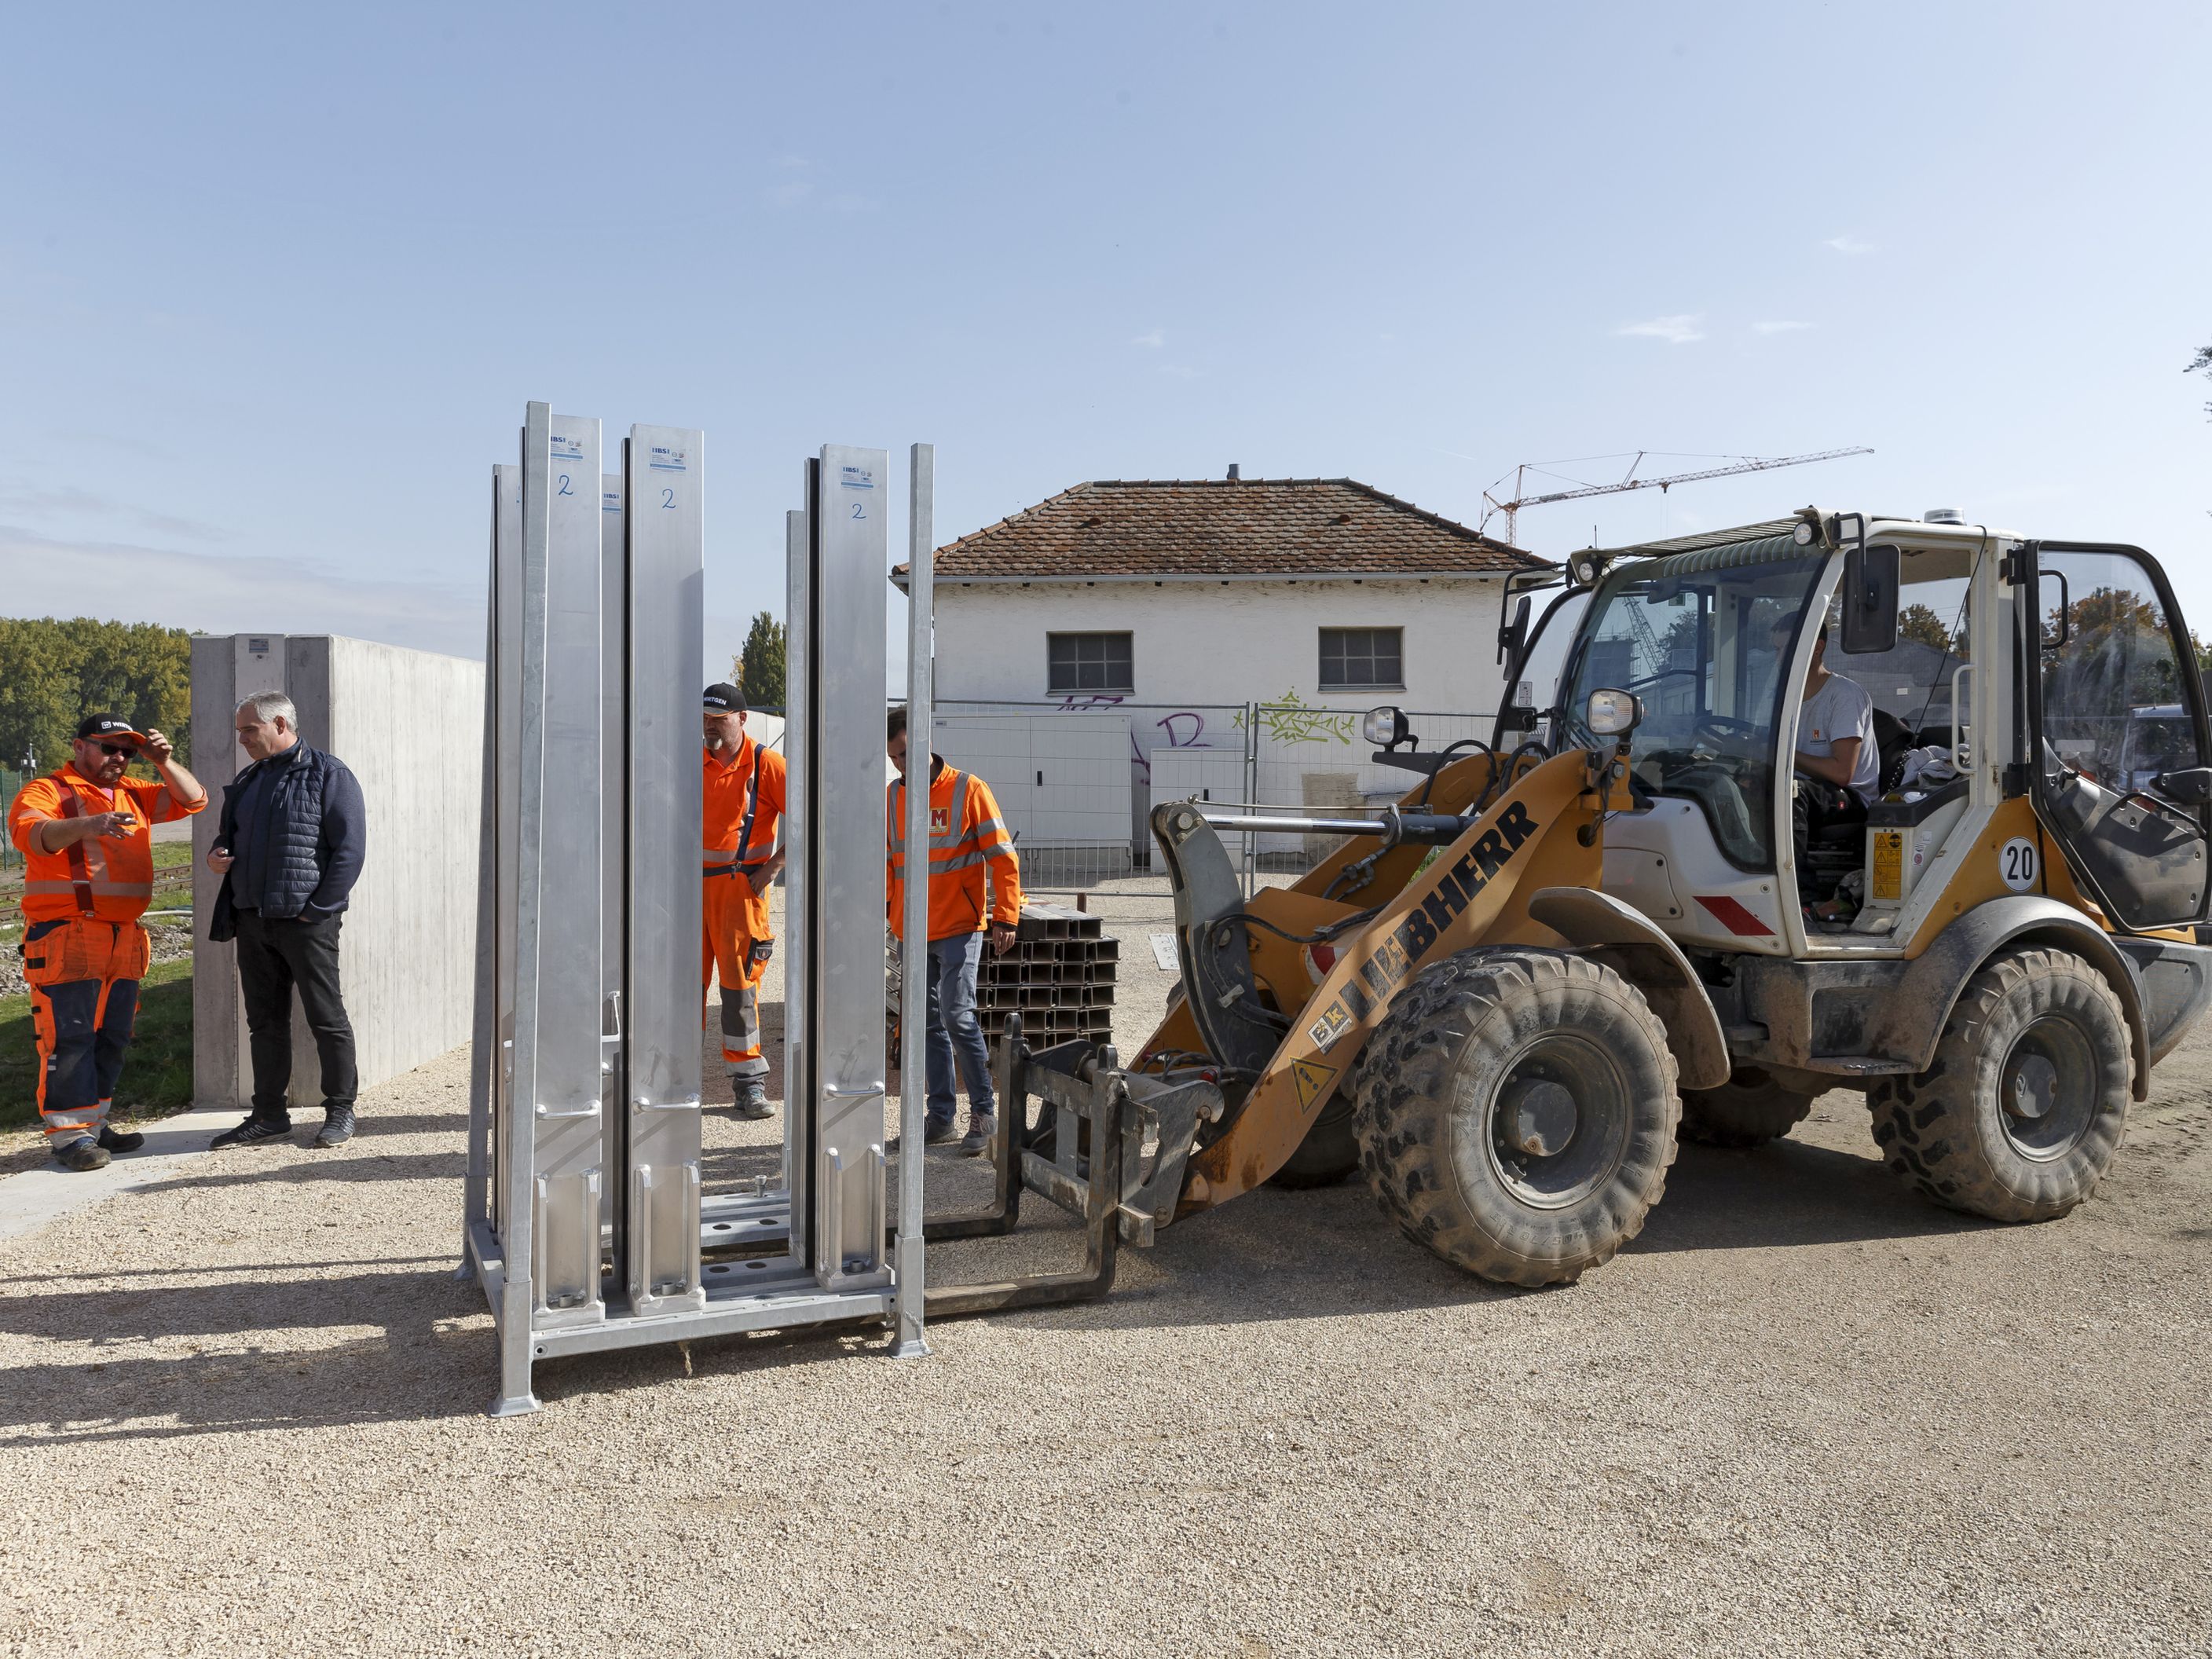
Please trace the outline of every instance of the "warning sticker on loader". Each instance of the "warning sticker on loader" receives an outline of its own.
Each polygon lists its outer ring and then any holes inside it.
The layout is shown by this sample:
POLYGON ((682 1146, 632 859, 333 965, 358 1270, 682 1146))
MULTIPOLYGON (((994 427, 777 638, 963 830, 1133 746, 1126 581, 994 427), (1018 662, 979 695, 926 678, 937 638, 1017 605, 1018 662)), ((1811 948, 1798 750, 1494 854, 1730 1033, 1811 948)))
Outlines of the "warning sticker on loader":
POLYGON ((1328 1093, 1334 1085, 1337 1069, 1312 1060, 1300 1060, 1292 1061, 1291 1067, 1302 1111, 1311 1112, 1319 1100, 1328 1093))
POLYGON ((1880 901, 1895 901, 1901 897, 1903 832, 1899 830, 1877 830, 1873 833, 1873 865, 1871 898, 1880 901))
POLYGON ((1324 1054, 1350 1027, 1352 1020, 1340 1000, 1334 1000, 1309 1029, 1308 1036, 1324 1054))

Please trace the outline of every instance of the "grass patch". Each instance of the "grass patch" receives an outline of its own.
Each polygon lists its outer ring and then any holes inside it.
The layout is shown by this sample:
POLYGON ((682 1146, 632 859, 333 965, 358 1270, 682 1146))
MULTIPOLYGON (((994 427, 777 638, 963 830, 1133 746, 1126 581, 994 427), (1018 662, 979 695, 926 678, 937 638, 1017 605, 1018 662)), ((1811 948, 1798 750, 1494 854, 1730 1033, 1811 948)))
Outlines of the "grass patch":
MULTIPOLYGON (((155 963, 141 984, 140 1009, 115 1099, 117 1117, 160 1115, 185 1109, 191 1104, 192 1086, 192 960, 155 963)), ((38 1066, 28 994, 0 999, 0 1130, 37 1126, 36 1087, 38 1066)))

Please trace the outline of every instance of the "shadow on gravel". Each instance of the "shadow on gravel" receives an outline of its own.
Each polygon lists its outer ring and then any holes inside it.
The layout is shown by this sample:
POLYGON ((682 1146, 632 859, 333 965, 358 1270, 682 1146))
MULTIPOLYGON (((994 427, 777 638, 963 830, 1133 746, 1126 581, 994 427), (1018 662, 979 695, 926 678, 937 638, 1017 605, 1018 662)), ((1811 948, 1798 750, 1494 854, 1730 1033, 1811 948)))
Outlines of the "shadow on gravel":
POLYGON ((1820 1245, 1985 1231, 1996 1224, 1938 1208, 1911 1194, 1877 1159, 1786 1139, 1745 1152, 1689 1145, 1680 1149, 1662 1201, 1651 1213, 1631 1253, 1820 1245))

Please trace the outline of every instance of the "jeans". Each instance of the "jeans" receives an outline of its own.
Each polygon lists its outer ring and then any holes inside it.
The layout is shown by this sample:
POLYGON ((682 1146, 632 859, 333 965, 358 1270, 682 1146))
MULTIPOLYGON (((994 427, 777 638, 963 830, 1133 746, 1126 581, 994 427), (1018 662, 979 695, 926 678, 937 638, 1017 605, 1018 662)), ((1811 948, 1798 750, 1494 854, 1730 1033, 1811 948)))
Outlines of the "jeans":
POLYGON ((994 1115, 995 1105, 988 1048, 975 1010, 976 985, 983 940, 981 933, 973 933, 930 943, 927 1044, 927 1118, 938 1123, 950 1122, 955 1113, 954 1073, 956 1060, 969 1097, 971 1115, 994 1115))
POLYGON ((325 1106, 352 1107, 357 1090, 354 1034, 342 1000, 339 981, 339 940, 342 916, 335 914, 316 919, 264 919, 257 909, 240 909, 236 916, 236 957, 248 1030, 253 1081, 252 1115, 271 1123, 289 1123, 288 1097, 292 1066, 292 994, 295 987, 318 1049, 325 1106))

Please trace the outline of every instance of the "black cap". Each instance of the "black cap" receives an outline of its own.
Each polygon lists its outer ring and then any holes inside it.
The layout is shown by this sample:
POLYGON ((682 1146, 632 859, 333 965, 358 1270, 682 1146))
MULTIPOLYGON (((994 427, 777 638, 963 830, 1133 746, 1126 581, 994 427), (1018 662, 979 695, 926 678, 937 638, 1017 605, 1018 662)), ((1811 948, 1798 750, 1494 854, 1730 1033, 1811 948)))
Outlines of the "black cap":
POLYGON ((87 716, 80 721, 75 736, 81 740, 124 737, 143 743, 144 737, 129 721, 112 714, 100 714, 87 716))
POLYGON ((743 692, 735 685, 726 683, 716 683, 707 687, 703 694, 703 705, 706 709, 726 714, 747 712, 748 706, 743 692))

